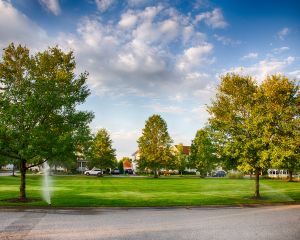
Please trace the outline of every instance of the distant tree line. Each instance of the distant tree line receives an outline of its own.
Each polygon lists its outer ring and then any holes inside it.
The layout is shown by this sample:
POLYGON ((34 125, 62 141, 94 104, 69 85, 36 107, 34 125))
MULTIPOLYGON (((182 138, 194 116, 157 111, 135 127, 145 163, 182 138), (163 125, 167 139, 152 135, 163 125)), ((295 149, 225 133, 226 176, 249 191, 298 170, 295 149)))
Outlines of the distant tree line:
POLYGON ((174 155, 171 150, 172 140, 168 133, 166 122, 158 115, 151 116, 147 121, 138 142, 140 156, 138 160, 139 167, 143 169, 150 169, 157 178, 159 169, 177 169, 181 171, 186 167, 195 168, 204 176, 218 165, 224 166, 228 169, 235 169, 255 175, 256 183, 255 198, 260 198, 259 185, 259 176, 269 168, 274 167, 289 170, 289 180, 292 181, 292 174, 300 169, 300 105, 299 84, 281 75, 268 76, 260 85, 251 76, 243 76, 231 73, 221 77, 221 82, 217 89, 216 97, 208 109, 210 116, 207 127, 199 130, 192 141, 190 154, 188 158, 184 158, 180 150, 174 155))

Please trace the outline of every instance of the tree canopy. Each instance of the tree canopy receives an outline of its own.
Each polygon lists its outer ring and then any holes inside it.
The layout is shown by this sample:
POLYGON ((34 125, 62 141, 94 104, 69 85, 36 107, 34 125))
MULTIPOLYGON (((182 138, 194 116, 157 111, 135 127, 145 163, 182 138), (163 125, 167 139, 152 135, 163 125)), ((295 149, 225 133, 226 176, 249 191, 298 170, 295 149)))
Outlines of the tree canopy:
POLYGON ((192 168, 196 168, 200 173, 200 176, 204 177, 207 173, 212 171, 215 166, 217 159, 216 153, 215 146, 213 143, 210 133, 210 132, 207 127, 206 129, 202 129, 198 130, 194 139, 192 140, 190 158, 190 164, 192 168))
POLYGON ((89 167, 96 167, 101 169, 112 168, 116 167, 117 165, 115 150, 112 146, 112 141, 109 134, 106 129, 103 128, 98 131, 96 135, 93 139, 91 145, 89 153, 89 164, 88 162, 89 167))
POLYGON ((63 161, 70 158, 75 159, 76 146, 86 139, 89 131, 88 125, 91 121, 93 117, 93 113, 82 111, 77 111, 76 106, 84 102, 90 93, 86 85, 87 72, 75 75, 76 64, 74 58, 73 52, 64 52, 57 47, 48 48, 47 50, 31 55, 29 49, 23 46, 11 44, 4 50, 0 64, 0 155, 6 158, 17 160, 19 164, 21 175, 20 200, 26 200, 25 185, 25 179, 26 169, 44 162, 58 160, 63 161))
POLYGON ((171 153, 171 145, 173 141, 169 135, 166 122, 160 115, 152 115, 146 122, 143 130, 142 131, 142 136, 138 140, 138 145, 139 149, 140 157, 138 164, 150 169, 154 172, 154 176, 158 178, 158 172, 160 168, 164 167, 169 160, 173 157, 171 153))
POLYGON ((271 166, 288 170, 289 174, 289 179, 291 182, 293 172, 300 169, 300 101, 299 86, 295 81, 294 82, 283 76, 276 75, 268 77, 261 85, 259 93, 262 97, 264 112, 262 119, 263 119, 263 129, 265 141, 269 141, 269 156, 271 160, 271 166))
MULTIPOLYGON (((290 129, 296 136, 299 132, 295 123, 299 121, 299 114, 296 109, 299 111, 299 101, 296 92, 298 92, 295 82, 290 81, 286 78, 279 75, 275 75, 266 79, 262 84, 258 84, 249 76, 243 76, 235 74, 228 74, 221 77, 221 82, 218 88, 216 97, 212 104, 208 109, 211 116, 209 120, 212 128, 215 132, 215 136, 219 137, 219 145, 221 149, 221 154, 231 160, 236 162, 238 169, 248 172, 254 171, 256 176, 256 185, 255 198, 260 197, 259 188, 259 176, 262 171, 267 169, 271 164, 271 160, 275 160, 274 152, 279 152, 275 147, 284 151, 278 140, 284 136, 291 140, 295 137, 287 137, 289 132, 282 129, 290 129)), ((281 151, 280 156, 283 156, 281 151)))
POLYGON ((184 153, 184 147, 182 143, 181 143, 176 146, 177 150, 177 152, 175 152, 174 161, 174 165, 175 169, 177 169, 180 173, 182 176, 183 171, 186 169, 188 160, 188 156, 184 153))

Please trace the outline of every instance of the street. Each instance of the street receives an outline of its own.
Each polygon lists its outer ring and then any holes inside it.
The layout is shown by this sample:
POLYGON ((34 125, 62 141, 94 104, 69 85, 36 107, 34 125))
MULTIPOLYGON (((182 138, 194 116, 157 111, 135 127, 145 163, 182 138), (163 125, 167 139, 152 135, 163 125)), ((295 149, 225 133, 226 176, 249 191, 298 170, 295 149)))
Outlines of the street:
POLYGON ((240 208, 239 207, 211 208, 175 208, 161 209, 157 208, 147 209, 102 209, 98 208, 92 209, 29 209, 25 210, 11 209, 0 209, 0 239, 57 239, 150 239, 228 239, 232 240, 239 239, 257 239, 262 240, 266 239, 275 240, 279 239, 290 240, 300 239, 300 205, 282 205, 284 206, 252 207, 240 208))

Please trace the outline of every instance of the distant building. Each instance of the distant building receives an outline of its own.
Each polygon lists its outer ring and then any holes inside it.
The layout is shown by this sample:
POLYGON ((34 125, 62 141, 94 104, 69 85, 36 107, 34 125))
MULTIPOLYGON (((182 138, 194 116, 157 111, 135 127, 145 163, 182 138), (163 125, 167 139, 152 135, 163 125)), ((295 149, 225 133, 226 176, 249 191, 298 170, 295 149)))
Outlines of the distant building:
MULTIPOLYGON (((192 147, 188 146, 182 146, 183 148, 183 154, 186 154, 184 155, 189 156, 190 152, 190 148, 192 147)), ((172 149, 174 153, 178 153, 179 151, 178 147, 181 145, 174 145, 172 148, 172 149)))
POLYGON ((268 169, 268 177, 273 178, 287 178, 288 176, 288 171, 286 170, 272 169, 268 169))
POLYGON ((123 168, 125 173, 127 169, 128 170, 130 171, 131 170, 135 172, 137 171, 137 169, 135 159, 133 161, 125 160, 123 162, 123 168))

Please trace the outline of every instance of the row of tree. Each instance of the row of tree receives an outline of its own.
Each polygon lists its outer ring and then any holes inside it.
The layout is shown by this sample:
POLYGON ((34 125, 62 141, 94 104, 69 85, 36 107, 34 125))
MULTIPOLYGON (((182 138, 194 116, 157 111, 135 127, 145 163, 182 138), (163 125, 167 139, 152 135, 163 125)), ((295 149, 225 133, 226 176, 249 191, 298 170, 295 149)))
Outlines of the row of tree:
MULTIPOLYGON (((195 138, 192 142, 189 163, 191 167, 198 169, 202 175, 211 170, 214 164, 218 163, 230 169, 237 169, 249 173, 254 173, 256 177, 256 184, 255 197, 260 198, 259 185, 259 177, 261 173, 271 167, 281 168, 288 170, 291 181, 293 172, 300 169, 300 103, 299 84, 281 75, 268 76, 262 83, 258 84, 252 77, 233 74, 228 74, 221 77, 221 82, 218 87, 215 99, 207 109, 210 114, 209 125, 205 128, 198 131, 195 138)), ((184 157, 180 153, 176 156, 172 155, 171 148, 172 140, 168 134, 166 122, 158 115, 154 115, 147 120, 141 136, 138 141, 140 154, 139 167, 152 169, 157 178, 159 168, 171 168, 177 165, 178 169, 184 166, 184 157)))
POLYGON ((142 131, 142 136, 138 139, 139 155, 137 159, 138 167, 141 171, 146 169, 150 170, 154 173, 154 177, 158 177, 159 173, 161 169, 168 170, 177 170, 181 173, 188 168, 196 169, 200 172, 201 176, 205 176, 207 172, 211 171, 217 163, 216 151, 212 141, 210 132, 208 128, 201 129, 197 133, 194 140, 192 142, 189 155, 185 152, 183 144, 176 145, 176 149, 172 146, 173 141, 168 132, 167 125, 164 119, 159 115, 153 115, 147 120, 144 128, 142 131))
MULTIPOLYGON (((105 129, 100 129, 96 135, 92 136, 89 125, 93 118, 93 113, 79 110, 75 107, 84 102, 90 93, 86 85, 87 73, 75 74, 76 65, 73 52, 64 52, 57 47, 33 54, 25 47, 11 44, 4 50, 0 64, 0 162, 5 163, 9 162, 18 165, 21 173, 20 194, 20 201, 26 201, 26 171, 32 167, 40 165, 46 161, 53 165, 68 166, 74 164, 79 156, 83 156, 89 160, 90 166, 96 166, 103 169, 116 166, 116 158, 110 137, 105 129)), ((208 127, 198 131, 191 145, 191 152, 188 163, 189 167, 198 169, 203 176, 216 162, 220 162, 229 167, 256 174, 256 189, 255 196, 259 198, 259 173, 272 166, 287 169, 290 174, 299 169, 300 137, 300 107, 299 84, 285 77, 276 75, 267 78, 259 85, 251 76, 242 76, 234 74, 228 74, 222 77, 215 99, 208 108, 210 115, 208 127)), ((176 169, 183 171, 187 165, 181 144, 178 148, 178 152, 174 154, 171 147, 173 142, 168 132, 166 122, 158 115, 153 115, 147 121, 138 142, 140 156, 138 163, 140 169, 151 169, 157 178, 160 169, 176 169)))

